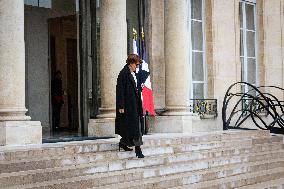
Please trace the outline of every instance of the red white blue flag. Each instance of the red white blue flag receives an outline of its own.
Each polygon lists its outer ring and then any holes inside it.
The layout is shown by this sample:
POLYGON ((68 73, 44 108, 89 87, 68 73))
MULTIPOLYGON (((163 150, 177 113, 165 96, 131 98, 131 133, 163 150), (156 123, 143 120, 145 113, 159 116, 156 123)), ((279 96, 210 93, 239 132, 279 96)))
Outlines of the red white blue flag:
MULTIPOLYGON (((142 87, 142 100, 144 108, 144 110, 150 114, 150 115, 154 116, 155 114, 154 104, 153 95, 150 78, 150 73, 149 68, 146 57, 146 48, 145 48, 143 40, 142 41, 142 64, 137 68, 136 72, 138 76, 141 83, 140 84, 142 87)), ((139 48, 137 42, 134 37, 133 42, 133 53, 139 55, 139 48)))

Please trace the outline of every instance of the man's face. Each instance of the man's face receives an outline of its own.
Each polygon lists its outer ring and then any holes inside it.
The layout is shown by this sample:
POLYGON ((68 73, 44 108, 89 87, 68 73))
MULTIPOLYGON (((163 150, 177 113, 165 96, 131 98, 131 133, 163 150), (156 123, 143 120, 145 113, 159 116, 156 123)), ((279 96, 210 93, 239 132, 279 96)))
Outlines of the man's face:
POLYGON ((58 79, 62 79, 62 74, 61 73, 57 73, 56 78, 58 79))

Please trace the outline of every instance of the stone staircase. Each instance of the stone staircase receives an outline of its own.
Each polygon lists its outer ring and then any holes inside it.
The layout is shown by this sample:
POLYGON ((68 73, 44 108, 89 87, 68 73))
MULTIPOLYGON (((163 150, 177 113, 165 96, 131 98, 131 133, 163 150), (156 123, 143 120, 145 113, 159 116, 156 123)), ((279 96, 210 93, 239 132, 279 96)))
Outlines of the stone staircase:
POLYGON ((254 130, 256 131, 233 131, 190 134, 156 134, 144 136, 143 152, 146 157, 142 159, 135 158, 135 152, 118 152, 118 139, 107 139, 92 141, 73 142, 20 147, 0 147, 0 188, 22 189, 29 188, 49 188, 56 189, 85 188, 102 189, 133 188, 172 188, 176 189, 189 188, 250 188, 284 188, 284 159, 283 136, 272 136, 266 131, 254 130))

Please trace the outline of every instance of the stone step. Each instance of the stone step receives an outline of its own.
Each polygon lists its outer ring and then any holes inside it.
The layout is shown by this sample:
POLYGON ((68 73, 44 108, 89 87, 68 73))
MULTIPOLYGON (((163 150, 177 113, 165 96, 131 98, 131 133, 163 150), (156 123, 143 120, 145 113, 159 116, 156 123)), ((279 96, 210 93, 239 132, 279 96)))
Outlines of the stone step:
POLYGON ((241 187, 237 188, 238 189, 284 189, 284 178, 279 178, 281 179, 275 179, 268 181, 255 184, 241 187))
MULTIPOLYGON (((108 171, 103 179, 104 180, 107 178, 115 182, 118 178, 121 182, 121 175, 123 175, 123 178, 130 178, 143 179, 144 177, 163 176, 171 174, 175 174, 179 172, 185 172, 197 170, 201 169, 205 170, 209 168, 215 167, 228 166, 231 164, 248 164, 252 163, 261 159, 264 161, 271 161, 271 159, 275 159, 279 160, 279 158, 283 159, 284 155, 284 152, 264 152, 253 155, 250 154, 234 156, 214 158, 211 157, 203 159, 187 161, 187 160, 180 162, 167 160, 165 159, 157 164, 157 162, 153 162, 148 160, 143 160, 139 159, 133 162, 129 159, 123 167, 120 163, 117 169, 109 170, 107 168, 103 171, 108 171), (121 170, 116 172, 115 170, 121 170), (127 166, 128 161, 129 165, 127 166), (137 163, 136 165, 133 163, 137 163), (136 176, 141 175, 138 177, 136 176)), ((50 179, 58 179, 60 180, 33 184, 24 186, 27 188, 45 187, 60 188, 67 188, 71 187, 80 188, 83 184, 85 187, 87 183, 101 183, 101 178, 103 174, 98 174, 94 179, 94 176, 98 171, 96 170, 87 170, 86 172, 90 173, 94 175, 84 176, 79 176, 80 174, 71 178, 69 178, 62 180, 55 175, 51 173, 48 177, 50 179)), ((20 178, 20 182, 24 183, 25 178, 35 178, 36 176, 41 179, 43 176, 40 174, 34 174, 34 176, 30 175, 20 178)), ((17 183, 17 179, 11 179, 11 177, 8 177, 7 181, 11 183, 17 183)), ((77 167, 72 171, 77 171, 81 168, 77 167)), ((5 181, 1 180, 2 185, 4 186, 5 181)), ((278 167, 279 163, 276 162, 278 167)), ((237 166, 235 169, 239 169, 237 166)))
MULTIPOLYGON (((107 161, 99 164, 96 162, 90 163, 86 163, 78 165, 61 167, 34 170, 0 174, 0 182, 6 186, 10 183, 14 184, 18 182, 25 183, 30 183, 42 181, 43 177, 45 179, 61 179, 69 177, 73 177, 83 175, 94 174, 99 172, 112 171, 117 166, 122 168, 122 164, 126 161, 120 161, 117 158, 116 161, 112 160, 107 161), (6 185, 3 183, 7 183, 6 185)), ((165 165, 169 164, 173 164, 181 162, 189 162, 196 163, 197 160, 200 160, 214 158, 220 158, 218 157, 227 158, 233 156, 237 156, 247 154, 253 155, 254 153, 267 152, 271 153, 274 152, 278 152, 281 148, 281 143, 272 143, 274 144, 257 145, 250 147, 245 146, 239 149, 233 148, 224 148, 212 150, 208 150, 196 151, 184 153, 172 154, 173 155, 166 154, 163 156, 159 156, 159 158, 163 158, 162 162, 166 163, 165 165)), ((127 161, 135 161, 131 164, 141 164, 142 163, 137 163, 137 159, 127 159, 127 161)), ((152 158, 156 159, 156 157, 146 157, 151 159, 152 158)), ((139 162, 144 161, 138 159, 139 162)))
MULTIPOLYGON (((28 160, 24 159, 15 161, 0 161, 0 173, 10 173, 12 172, 23 171, 41 169, 74 165, 90 163, 95 162, 102 162, 106 160, 113 160, 131 158, 135 157, 134 152, 103 151, 105 152, 75 154, 68 156, 49 156, 41 159, 37 158, 32 158, 28 160)), ((280 141, 276 138, 272 137, 269 140, 265 138, 265 140, 261 139, 252 139, 232 140, 229 142, 206 142, 197 144, 184 144, 172 146, 158 147, 146 146, 145 148, 143 145, 143 152, 147 156, 178 153, 184 152, 196 151, 223 148, 233 148, 238 149, 244 147, 249 147, 257 145, 271 144, 265 142, 276 141, 280 141)), ((281 148, 281 142, 273 142, 273 148, 281 148)))
POLYGON ((191 188, 207 189, 220 188, 227 188, 229 189, 236 188, 244 186, 251 185, 276 179, 283 178, 284 178, 284 170, 283 166, 279 167, 272 170, 268 170, 266 169, 248 174, 242 174, 225 178, 220 179, 212 181, 208 181, 191 185, 187 185, 191 188))
MULTIPOLYGON (((14 147, 6 146, 0 147, 0 161, 8 161, 28 159, 35 158, 42 158, 56 155, 59 156, 64 156, 73 154, 84 153, 96 152, 109 151, 114 151, 118 149, 118 138, 114 138, 112 139, 104 139, 92 141, 85 141, 62 143, 51 144, 33 145, 14 147)), ((169 133, 165 134, 159 134, 147 135, 143 137, 144 142, 144 146, 164 146, 186 144, 194 144, 210 142, 227 141, 240 139, 247 138, 254 138, 256 139, 265 138, 269 141, 270 135, 269 131, 256 130, 254 131, 223 131, 208 133, 182 134, 173 134, 169 133)), ((272 137, 274 141, 278 137, 272 137)))
POLYGON ((263 171, 259 171, 251 173, 252 172, 231 176, 211 181, 201 182, 203 183, 191 184, 192 185, 186 184, 191 182, 191 180, 196 178, 189 177, 185 174, 170 175, 166 177, 149 178, 147 179, 137 181, 133 181, 97 187, 92 187, 92 189, 114 189, 112 188, 121 189, 133 189, 131 188, 148 189, 152 188, 167 189, 169 188, 174 189, 218 189, 222 188, 231 189, 236 188, 236 186, 240 186, 245 185, 252 183, 256 183, 260 182, 264 179, 265 180, 270 180, 274 178, 284 178, 284 171, 283 167, 278 167, 276 168, 263 171))

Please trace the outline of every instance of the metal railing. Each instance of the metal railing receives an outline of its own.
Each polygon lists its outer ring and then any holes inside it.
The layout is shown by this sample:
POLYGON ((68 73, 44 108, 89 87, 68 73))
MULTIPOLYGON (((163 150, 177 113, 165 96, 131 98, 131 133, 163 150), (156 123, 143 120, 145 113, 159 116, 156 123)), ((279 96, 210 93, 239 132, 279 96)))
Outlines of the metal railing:
POLYGON ((200 116, 200 118, 206 119, 207 118, 216 118, 218 116, 217 105, 217 99, 190 99, 191 102, 190 109, 191 112, 196 113, 200 116))
POLYGON ((257 87, 249 83, 245 82, 238 82, 231 85, 228 89, 224 97, 222 111, 223 129, 226 130, 230 128, 240 128, 241 125, 250 118, 252 121, 258 128, 266 130, 270 130, 278 128, 284 131, 284 101, 279 100, 276 96, 270 93, 262 91, 269 91, 273 90, 280 94, 283 94, 284 89, 274 86, 263 86, 257 87), (245 86, 251 90, 244 92, 236 92, 238 88, 241 88, 241 86, 245 86))

